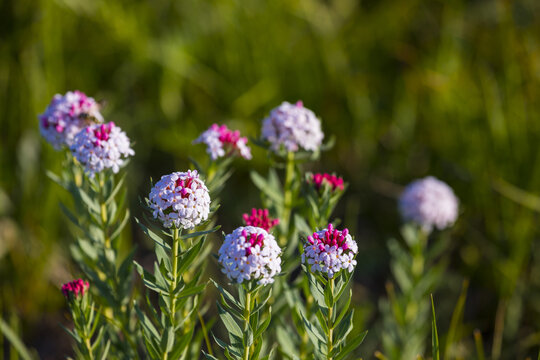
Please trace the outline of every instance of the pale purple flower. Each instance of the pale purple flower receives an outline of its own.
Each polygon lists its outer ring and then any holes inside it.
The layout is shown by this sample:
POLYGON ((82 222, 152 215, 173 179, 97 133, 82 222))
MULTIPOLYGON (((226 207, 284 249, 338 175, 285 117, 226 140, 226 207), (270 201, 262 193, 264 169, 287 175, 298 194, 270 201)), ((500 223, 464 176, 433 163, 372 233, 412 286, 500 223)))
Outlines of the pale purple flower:
POLYGON ((134 155, 134 151, 130 148, 130 140, 123 131, 112 122, 104 124, 93 124, 80 131, 75 137, 73 143, 70 148, 74 157, 82 164, 86 172, 92 177, 96 174, 107 169, 111 169, 116 174, 123 165, 128 157, 134 155))
POLYGON ((161 221, 166 228, 173 227, 187 229, 191 229, 208 219, 210 208, 210 198, 208 189, 195 170, 189 170, 186 172, 175 172, 171 174, 162 176, 152 189, 149 196, 149 205, 153 211, 153 216, 161 221))
POLYGON ((295 152, 302 149, 308 151, 315 151, 321 146, 324 135, 321 129, 321 125, 320 121, 311 110, 304 107, 302 102, 299 101, 294 105, 284 101, 279 107, 272 110, 269 116, 263 120, 262 134, 262 138, 270 143, 270 148, 275 152, 279 152, 282 147, 287 151, 295 152))
POLYGON ((38 116, 40 132, 45 139, 57 150, 65 146, 71 146, 75 136, 83 128, 93 123, 101 123, 104 121, 100 111, 100 105, 92 98, 79 91, 70 91, 64 95, 56 94, 46 109, 44 113, 38 116))
POLYGON ((357 263, 355 257, 358 252, 358 247, 356 242, 352 238, 347 228, 341 231, 333 228, 332 224, 329 224, 327 228, 320 231, 315 232, 312 236, 308 236, 307 241, 304 245, 304 251, 302 255, 302 263, 307 264, 312 272, 321 272, 332 278, 343 269, 351 273, 354 269, 357 263))
POLYGON ((426 231, 431 231, 434 227, 440 230, 444 229, 454 224, 458 216, 458 200, 453 191, 447 184, 431 176, 426 177, 426 178, 415 180, 406 187, 399 200, 399 209, 404 221, 416 223, 426 231))
POLYGON ((219 261, 222 266, 222 271, 229 279, 238 283, 245 281, 256 280, 260 284, 266 285, 274 282, 274 276, 280 273, 281 269, 281 250, 274 237, 262 228, 250 226, 236 228, 231 234, 226 235, 224 242, 219 251, 219 261))

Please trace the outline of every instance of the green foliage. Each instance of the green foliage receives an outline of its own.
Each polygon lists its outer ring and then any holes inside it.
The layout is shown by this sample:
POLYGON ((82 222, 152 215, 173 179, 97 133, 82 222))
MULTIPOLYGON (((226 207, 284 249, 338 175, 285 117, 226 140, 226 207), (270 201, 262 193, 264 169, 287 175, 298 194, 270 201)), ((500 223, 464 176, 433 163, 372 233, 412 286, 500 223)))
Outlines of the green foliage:
POLYGON ((92 360, 96 359, 103 360, 110 358, 109 353, 111 342, 107 335, 107 331, 101 318, 101 311, 97 310, 89 294, 85 293, 84 295, 68 299, 68 301, 74 325, 74 331, 64 328, 71 336, 75 343, 74 350, 78 359, 87 359, 92 360))
MULTIPOLYGON (((268 343, 266 340, 265 332, 271 321, 271 308, 267 304, 272 295, 272 291, 262 285, 257 285, 255 281, 241 283, 235 286, 238 290, 238 298, 235 298, 232 294, 215 282, 214 283, 220 294, 220 301, 218 304, 219 315, 228 333, 229 339, 228 343, 215 338, 218 345, 223 349, 225 357, 229 360, 268 360, 274 358, 274 347, 268 348, 268 343)), ((206 359, 217 359, 213 356, 205 353, 206 359)))
POLYGON ((355 355, 353 351, 362 343, 368 331, 353 336, 349 336, 353 328, 353 320, 354 310, 349 308, 352 297, 352 291, 349 291, 344 304, 340 302, 345 291, 348 288, 352 275, 346 271, 342 271, 333 278, 329 279, 317 273, 311 273, 308 269, 304 268, 310 283, 310 290, 316 302, 315 320, 307 318, 305 314, 300 314, 302 318, 304 326, 310 341, 314 347, 314 355, 316 359, 337 360, 353 358, 355 355))

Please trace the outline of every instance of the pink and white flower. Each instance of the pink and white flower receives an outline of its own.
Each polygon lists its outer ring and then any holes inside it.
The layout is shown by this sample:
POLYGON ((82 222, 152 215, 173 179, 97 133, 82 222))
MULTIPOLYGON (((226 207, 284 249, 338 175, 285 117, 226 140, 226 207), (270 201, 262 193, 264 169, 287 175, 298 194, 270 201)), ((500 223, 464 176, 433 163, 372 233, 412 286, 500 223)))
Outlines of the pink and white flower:
POLYGON ((357 244, 352 238, 347 228, 341 231, 333 228, 332 224, 329 224, 327 228, 317 232, 314 232, 312 236, 308 236, 307 241, 304 245, 304 252, 302 255, 302 263, 307 264, 310 268, 312 272, 321 272, 332 278, 343 269, 351 273, 354 269, 357 263, 355 257, 358 252, 358 248, 357 244))
POLYGON ((193 143, 203 143, 207 145, 207 152, 213 161, 221 157, 237 154, 248 160, 252 158, 251 150, 247 145, 248 138, 240 136, 240 132, 238 130, 234 131, 228 129, 226 125, 221 125, 213 124, 210 128, 201 134, 193 143))
POLYGON ((308 151, 315 151, 321 146, 324 135, 321 129, 321 125, 320 121, 311 110, 304 107, 302 102, 299 101, 294 105, 284 101, 279 107, 272 110, 269 116, 263 120, 262 137, 270 143, 270 148, 275 152, 279 152, 282 147, 287 151, 297 152, 301 149, 308 151))
POLYGON ((268 232, 272 228, 279 224, 279 219, 274 219, 269 217, 269 213, 268 209, 257 209, 253 208, 250 214, 246 214, 248 213, 243 214, 243 219, 246 225, 251 226, 258 227, 262 228, 268 232))
POLYGON ((175 172, 171 174, 162 176, 152 189, 149 196, 149 205, 153 211, 153 216, 161 221, 166 228, 173 227, 187 229, 191 229, 208 219, 210 208, 210 198, 208 189, 195 170, 189 170, 186 172, 175 172))
POLYGON ((104 121, 100 111, 100 105, 92 98, 87 96, 82 92, 78 91, 70 92, 64 95, 56 94, 46 109, 44 113, 38 116, 40 132, 45 139, 57 150, 65 146, 71 146, 75 135, 82 129, 88 125, 94 123, 101 123, 104 121))
POLYGON ((262 228, 250 226, 236 228, 231 234, 226 235, 224 242, 219 251, 219 261, 222 266, 222 271, 229 279, 238 283, 245 281, 256 280, 260 284, 266 285, 274 282, 274 276, 281 272, 281 250, 274 237, 262 228))
POLYGON ((457 219, 459 202, 452 189, 445 183, 432 176, 426 178, 415 180, 406 187, 399 200, 399 209, 404 220, 408 222, 416 223, 426 231, 430 232, 434 227, 440 230, 444 229, 454 224, 457 219))
POLYGON ((93 124, 80 131, 75 137, 73 143, 70 148, 74 157, 84 166, 86 172, 92 177, 96 174, 107 169, 111 169, 116 174, 123 165, 128 157, 134 155, 134 151, 130 148, 130 140, 123 131, 112 122, 104 124, 93 124))

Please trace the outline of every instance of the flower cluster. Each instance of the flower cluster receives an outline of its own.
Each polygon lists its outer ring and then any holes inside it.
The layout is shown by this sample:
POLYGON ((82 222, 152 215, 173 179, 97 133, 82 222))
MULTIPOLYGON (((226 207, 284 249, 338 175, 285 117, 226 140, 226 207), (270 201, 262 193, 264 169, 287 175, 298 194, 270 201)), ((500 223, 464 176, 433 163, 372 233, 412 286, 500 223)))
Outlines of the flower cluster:
POLYGON ((311 110, 304 107, 300 100, 295 105, 285 102, 271 111, 270 116, 264 119, 262 130, 262 138, 270 142, 271 149, 276 152, 280 151, 282 145, 286 150, 296 152, 301 148, 307 151, 314 151, 318 149, 322 142, 324 135, 321 130, 321 125, 320 121, 311 110))
POLYGON ((309 180, 315 186, 317 190, 320 190, 323 184, 327 184, 331 186, 332 191, 339 190, 344 190, 344 182, 342 178, 337 176, 326 173, 316 173, 312 174, 309 180))
POLYGON ((104 124, 93 124, 80 131, 75 137, 73 143, 70 148, 74 157, 85 167, 85 171, 92 177, 97 173, 110 168, 115 173, 117 173, 127 157, 134 155, 134 151, 130 148, 130 140, 123 131, 112 122, 104 124))
POLYGON ((279 219, 273 219, 269 217, 269 213, 268 209, 257 209, 253 208, 250 214, 246 214, 248 213, 243 214, 243 219, 246 225, 250 226, 259 227, 267 231, 268 231, 279 223, 279 219))
POLYGON ((281 271, 281 251, 273 235, 270 234, 265 230, 259 227, 248 226, 236 228, 231 234, 226 235, 224 242, 219 251, 219 261, 223 267, 222 271, 231 280, 241 283, 245 280, 258 280, 258 283, 266 285, 274 282, 273 277, 281 271))
POLYGON ((84 281, 81 279, 77 279, 62 285, 61 289, 63 294, 68 300, 72 298, 78 298, 79 296, 83 296, 88 289, 89 289, 89 285, 88 281, 84 281))
POLYGON ((152 189, 149 196, 149 205, 153 211, 153 216, 161 221, 165 227, 169 228, 173 226, 177 228, 192 229, 203 221, 207 219, 210 211, 210 199, 209 192, 206 186, 199 176, 196 170, 189 170, 186 172, 175 172, 171 174, 162 176, 152 189))
POLYGON ((327 228, 312 234, 312 236, 308 236, 307 241, 304 245, 304 252, 302 255, 302 263, 306 263, 311 266, 311 271, 326 273, 329 278, 333 278, 335 274, 344 269, 352 273, 357 263, 355 257, 358 251, 358 246, 349 233, 348 228, 341 231, 333 228, 332 224, 329 224, 327 228))
POLYGON ((46 109, 44 113, 38 116, 39 120, 39 126, 42 136, 57 150, 64 146, 71 146, 74 138, 77 133, 86 126, 92 123, 99 123, 103 122, 103 118, 100 112, 100 105, 92 98, 79 91, 70 92, 64 95, 56 94, 46 109))
POLYGON ((233 131, 228 129, 226 125, 221 125, 213 124, 210 128, 201 134, 193 143, 205 143, 207 146, 207 152, 210 156, 212 160, 215 160, 226 155, 231 155, 238 154, 247 160, 252 159, 251 150, 247 145, 247 137, 241 137, 239 131, 233 131))
POLYGON ((431 176, 414 181, 406 187, 399 200, 399 209, 404 220, 413 222, 421 226, 424 230, 429 232, 435 227, 440 230, 453 225, 457 218, 458 214, 458 200, 453 191, 447 184, 431 176))

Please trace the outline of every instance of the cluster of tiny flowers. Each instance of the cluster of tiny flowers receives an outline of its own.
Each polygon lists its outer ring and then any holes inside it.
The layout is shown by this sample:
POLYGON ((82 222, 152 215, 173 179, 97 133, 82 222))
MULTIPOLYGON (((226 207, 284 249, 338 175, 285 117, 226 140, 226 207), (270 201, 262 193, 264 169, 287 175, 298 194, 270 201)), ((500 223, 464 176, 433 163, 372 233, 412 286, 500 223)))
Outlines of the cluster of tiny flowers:
POLYGON ((324 135, 321 130, 321 125, 320 121, 311 110, 304 107, 300 100, 294 105, 284 101, 279 107, 272 110, 269 116, 263 120, 262 134, 262 138, 270 142, 271 149, 277 153, 282 146, 288 151, 297 151, 301 148, 308 151, 314 151, 318 149, 322 142, 324 135))
POLYGON ((85 293, 89 288, 89 283, 86 281, 81 280, 83 279, 77 279, 62 285, 61 289, 64 296, 68 299, 72 298, 76 298, 80 296, 83 296, 85 293))
POLYGON ((347 229, 340 231, 334 228, 330 223, 327 228, 312 234, 312 236, 308 236, 307 241, 304 245, 304 252, 302 255, 302 262, 311 266, 311 272, 321 272, 327 274, 328 278, 333 278, 333 276, 345 268, 348 272, 352 272, 357 263, 355 259, 358 249, 356 242, 353 240, 347 229))
POLYGON ((326 173, 316 173, 311 176, 310 180, 315 186, 318 191, 324 185, 322 184, 327 184, 331 186, 333 192, 337 189, 342 190, 344 189, 344 182, 342 178, 337 176, 326 173))
POLYGON ((414 181, 406 187, 399 200, 399 209, 404 220, 408 222, 413 222, 419 225, 426 231, 431 231, 434 227, 441 230, 454 224, 458 215, 458 200, 453 191, 447 184, 431 176, 414 181))
POLYGON ((250 214, 246 214, 248 213, 243 214, 243 220, 247 226, 252 226, 261 228, 268 231, 279 223, 279 219, 273 219, 269 217, 269 213, 268 209, 257 209, 253 208, 250 214))
POLYGON ((250 226, 236 228, 231 234, 226 235, 224 242, 219 251, 219 262, 223 267, 222 271, 231 280, 240 283, 251 280, 258 280, 259 284, 267 285, 274 282, 273 277, 281 271, 281 250, 274 238, 275 237, 262 228, 250 226))
POLYGON ((226 125, 221 125, 213 124, 210 128, 201 134, 193 143, 203 143, 207 145, 207 152, 210 156, 212 160, 215 160, 226 155, 231 155, 238 154, 248 160, 252 158, 251 151, 247 144, 248 138, 240 136, 240 132, 238 130, 234 131, 228 129, 226 125))
POLYGON ((127 157, 134 155, 134 151, 130 148, 130 140, 123 131, 112 122, 104 124, 94 124, 89 126, 82 130, 75 136, 74 141, 70 148, 74 157, 85 167, 85 171, 92 177, 97 173, 110 168, 115 173, 117 173, 127 157))
POLYGON ((91 123, 99 123, 103 122, 103 118, 99 110, 99 104, 92 98, 79 91, 68 92, 64 95, 56 94, 46 109, 44 113, 38 116, 39 120, 39 126, 42 136, 57 150, 64 146, 71 146, 75 135, 87 125, 91 123))
POLYGON ((203 181, 199 177, 197 171, 188 170, 187 172, 175 172, 171 174, 162 176, 152 189, 149 196, 149 205, 153 211, 153 216, 161 221, 165 227, 169 228, 173 226, 177 228, 192 229, 203 221, 207 219, 210 211, 210 199, 209 192, 203 181))

